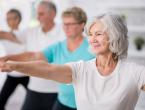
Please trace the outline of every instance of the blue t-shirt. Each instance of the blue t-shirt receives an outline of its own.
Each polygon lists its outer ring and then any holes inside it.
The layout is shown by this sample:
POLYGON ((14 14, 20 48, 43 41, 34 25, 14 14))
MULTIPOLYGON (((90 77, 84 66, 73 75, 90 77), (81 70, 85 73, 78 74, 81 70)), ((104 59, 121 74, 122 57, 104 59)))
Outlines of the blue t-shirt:
MULTIPOLYGON (((89 52, 88 47, 89 46, 88 42, 86 38, 85 37, 82 43, 76 50, 72 52, 67 49, 67 44, 66 40, 65 40, 61 42, 59 42, 51 46, 50 46, 43 51, 44 56, 48 61, 49 63, 58 64, 64 64, 68 62, 74 61, 85 60, 85 61, 94 58, 94 55, 93 55, 89 52)), ((59 89, 58 96, 58 100, 64 105, 68 107, 75 108, 76 108, 75 98, 73 86, 70 84, 60 84, 59 89)))

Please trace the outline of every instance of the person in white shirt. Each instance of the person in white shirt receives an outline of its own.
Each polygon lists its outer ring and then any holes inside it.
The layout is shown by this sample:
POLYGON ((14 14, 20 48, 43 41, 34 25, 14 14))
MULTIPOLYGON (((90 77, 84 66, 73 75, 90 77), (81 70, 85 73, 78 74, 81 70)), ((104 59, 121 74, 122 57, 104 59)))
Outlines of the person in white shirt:
MULTIPOLYGON (((0 109, 3 110, 4 110, 6 105, 9 98, 12 94, 18 85, 20 84, 23 85, 27 90, 27 86, 29 81, 29 77, 18 72, 15 71, 11 73, 8 73, 7 77, 2 88, 0 92, 0 109)), ((13 40, 16 38, 9 39, 9 40, 3 36, 4 32, 2 30, 0 33, 3 33, 1 34, 0 35, 0 43, 3 45, 7 55, 14 54, 16 54, 21 53, 25 51, 25 47, 24 45, 17 42, 17 40, 13 40)), ((10 29, 9 33, 14 33, 19 31, 20 30, 19 27, 21 20, 22 19, 20 11, 16 9, 10 9, 7 13, 7 23, 10 29)))
MULTIPOLYGON (((62 41, 49 46, 42 51, 38 52, 31 52, 31 56, 28 51, 22 54, 18 54, 14 55, 5 56, 2 58, 8 61, 8 60, 19 61, 42 60, 46 61, 53 64, 65 64, 66 62, 83 60, 89 60, 95 57, 91 54, 89 50, 88 48, 89 44, 87 38, 83 34, 84 29, 87 19, 86 13, 80 8, 78 7, 72 7, 67 9, 62 13, 63 29, 66 35, 66 39, 62 41), (26 56, 29 55, 26 59, 25 55, 26 56), (88 50, 88 51, 83 52, 85 51, 83 50, 88 50)), ((76 106, 75 99, 74 90, 72 85, 63 84, 59 84, 58 91, 58 95, 57 100, 56 100, 52 109, 53 110, 76 110, 76 106)))
POLYGON ((96 53, 96 58, 89 61, 85 61, 73 62, 63 65, 59 65, 49 64, 43 61, 16 62, 15 61, 7 62, 1 62, 0 67, 2 71, 12 71, 17 70, 15 71, 23 72, 24 74, 53 80, 64 83, 72 83, 74 87, 75 91, 75 96, 78 110, 133 110, 136 104, 141 90, 145 84, 145 67, 142 65, 127 61, 128 41, 128 31, 126 23, 122 18, 122 17, 116 14, 112 13, 104 13, 106 14, 98 15, 88 26, 87 31, 89 35, 89 40, 91 47, 92 52, 96 53))
MULTIPOLYGON (((14 33, 15 36, 22 36, 17 39, 20 41, 20 42, 25 44, 26 46, 26 51, 30 54, 24 55, 25 57, 21 60, 25 60, 26 57, 30 57, 32 54, 33 53, 41 51, 45 48, 52 44, 65 39, 65 35, 61 26, 61 25, 55 23, 54 20, 57 12, 55 4, 49 1, 44 1, 46 0, 39 2, 37 9, 37 18, 40 24, 41 25, 32 28, 26 29, 18 33, 14 33)), ((28 89, 26 95, 26 96, 22 110, 51 110, 52 107, 55 100, 56 100, 58 89, 58 83, 56 82, 43 79, 42 78, 30 77, 30 80, 28 85, 28 89)))

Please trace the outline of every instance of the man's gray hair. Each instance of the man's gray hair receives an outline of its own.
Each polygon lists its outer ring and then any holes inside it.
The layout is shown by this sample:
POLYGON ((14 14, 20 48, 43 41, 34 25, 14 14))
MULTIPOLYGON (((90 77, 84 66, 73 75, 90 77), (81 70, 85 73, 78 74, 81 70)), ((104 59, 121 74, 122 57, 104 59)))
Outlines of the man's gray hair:
POLYGON ((51 10, 53 10, 56 14, 57 12, 57 11, 56 7, 54 3, 50 1, 46 1, 44 0, 40 2, 39 5, 42 5, 46 7, 47 9, 48 7, 48 11, 51 10))
POLYGON ((106 26, 105 31, 106 32, 108 33, 109 37, 109 44, 110 42, 109 47, 110 51, 115 55, 115 57, 122 59, 127 57, 128 45, 129 45, 128 38, 128 34, 127 36, 128 32, 127 25, 124 19, 120 16, 116 14, 110 13, 104 13, 106 14, 102 14, 96 17, 89 23, 88 22, 87 29, 87 33, 89 33, 90 29, 93 24, 95 24, 95 22, 99 20, 106 26))

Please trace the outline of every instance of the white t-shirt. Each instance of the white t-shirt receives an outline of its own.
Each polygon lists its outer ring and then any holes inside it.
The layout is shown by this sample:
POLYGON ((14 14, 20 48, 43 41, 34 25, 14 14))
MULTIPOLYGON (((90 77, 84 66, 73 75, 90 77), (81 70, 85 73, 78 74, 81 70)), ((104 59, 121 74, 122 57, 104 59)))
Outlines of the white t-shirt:
MULTIPOLYGON (((39 52, 41 51, 50 45, 59 41, 64 40, 65 36, 64 32, 63 31, 61 26, 59 25, 55 25, 55 27, 50 31, 46 33, 43 32, 40 26, 34 28, 28 29, 24 31, 20 34, 20 36, 24 36, 19 39, 26 44, 26 47, 27 51, 34 52, 39 52)), ((47 80, 35 77, 30 77, 30 80, 28 86, 29 89, 37 92, 46 93, 53 93, 58 91, 57 89, 58 83, 55 82, 50 80, 47 80)))
MULTIPOLYGON (((21 53, 25 51, 25 47, 24 44, 20 43, 22 44, 18 43, 15 43, 11 41, 5 40, 0 40, 0 41, 4 47, 6 54, 7 55, 17 54, 21 53)), ((19 72, 14 71, 10 73, 7 73, 11 76, 16 77, 21 77, 25 76, 25 75, 19 72)), ((18 33, 21 31, 17 30, 14 30, 13 33, 18 33)), ((16 36, 19 37, 21 36, 16 36)))
POLYGON ((0 57, 2 57, 6 55, 6 53, 4 47, 0 41, 0 57))
POLYGON ((73 73, 72 76, 73 80, 72 82, 74 86, 77 105, 77 109, 80 110, 134 110, 134 108, 137 102, 139 96, 140 90, 140 89, 145 83, 145 67, 134 63, 128 62, 125 60, 119 61, 115 69, 110 75, 106 76, 102 76, 98 71, 95 63, 96 59, 86 62, 82 61, 75 63, 68 63, 68 64, 72 69, 73 73))

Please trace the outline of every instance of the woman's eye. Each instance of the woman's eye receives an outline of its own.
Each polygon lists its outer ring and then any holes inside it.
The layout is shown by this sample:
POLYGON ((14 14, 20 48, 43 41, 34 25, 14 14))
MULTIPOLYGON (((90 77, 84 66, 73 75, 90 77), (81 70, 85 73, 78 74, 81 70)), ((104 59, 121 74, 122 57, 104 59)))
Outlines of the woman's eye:
POLYGON ((89 32, 89 36, 92 36, 94 34, 90 33, 89 32))
POLYGON ((99 36, 103 34, 101 34, 97 33, 94 35, 99 36))
POLYGON ((104 34, 100 33, 89 33, 90 38, 92 36, 102 36, 104 34))

